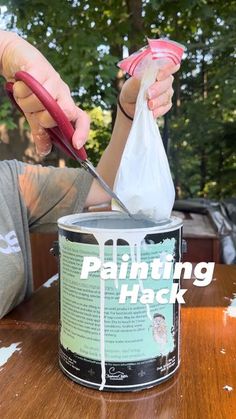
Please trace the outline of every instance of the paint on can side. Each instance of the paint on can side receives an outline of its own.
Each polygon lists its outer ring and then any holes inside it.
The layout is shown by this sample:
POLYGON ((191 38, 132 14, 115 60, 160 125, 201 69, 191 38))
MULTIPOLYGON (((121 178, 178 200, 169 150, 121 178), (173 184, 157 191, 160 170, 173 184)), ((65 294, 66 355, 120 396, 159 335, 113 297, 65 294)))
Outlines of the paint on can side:
POLYGON ((59 218, 60 284, 60 351, 59 360, 62 370, 73 380, 83 385, 101 390, 118 391, 133 391, 151 387, 164 381, 173 375, 178 368, 180 360, 179 346, 180 326, 179 328, 180 307, 178 302, 162 304, 155 301, 151 304, 142 304, 139 300, 134 304, 127 300, 124 304, 119 303, 120 291, 123 284, 130 290, 135 285, 139 285, 139 297, 142 296, 143 289, 152 289, 156 292, 163 288, 169 288, 180 281, 171 275, 169 279, 151 279, 149 272, 147 279, 130 279, 130 264, 144 262, 151 263, 155 258, 165 261, 166 255, 173 255, 174 262, 180 261, 182 240, 182 221, 174 217, 166 222, 155 224, 147 220, 132 221, 129 217, 113 212, 107 213, 86 213, 59 218), (96 258, 104 262, 117 262, 118 274, 124 269, 125 279, 100 279, 100 271, 91 272, 87 279, 81 279, 81 271, 84 261, 87 256, 96 258))

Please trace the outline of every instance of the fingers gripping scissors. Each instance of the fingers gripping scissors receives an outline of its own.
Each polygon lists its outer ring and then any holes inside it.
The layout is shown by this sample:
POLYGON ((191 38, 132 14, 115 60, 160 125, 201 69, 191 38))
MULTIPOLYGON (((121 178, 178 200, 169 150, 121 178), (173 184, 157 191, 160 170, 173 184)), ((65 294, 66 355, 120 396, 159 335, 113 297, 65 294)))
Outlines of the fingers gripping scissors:
MULTIPOLYGON (((68 119, 60 107, 54 99, 42 85, 29 74, 24 71, 20 71, 15 74, 15 79, 18 81, 23 81, 31 90, 44 106, 56 123, 58 125, 52 128, 47 128, 46 130, 49 135, 52 142, 56 147, 75 160, 98 181, 101 186, 118 204, 130 217, 131 215, 127 208, 98 173, 91 162, 88 160, 86 151, 84 147, 79 150, 75 149, 72 144, 72 138, 75 130, 72 124, 68 119)), ((15 100, 13 94, 13 87, 14 83, 8 81, 5 86, 7 94, 16 107, 22 112, 22 111, 15 100)))

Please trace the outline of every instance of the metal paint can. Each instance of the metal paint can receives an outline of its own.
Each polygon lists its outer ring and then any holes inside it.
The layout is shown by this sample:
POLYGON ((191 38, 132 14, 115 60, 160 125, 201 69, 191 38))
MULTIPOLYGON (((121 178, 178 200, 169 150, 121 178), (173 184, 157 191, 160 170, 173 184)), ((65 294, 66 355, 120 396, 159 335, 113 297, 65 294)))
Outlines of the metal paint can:
POLYGON ((142 219, 132 219, 124 214, 113 212, 99 212, 70 215, 59 219, 60 293, 60 340, 59 361, 62 371, 74 381, 85 386, 106 391, 136 391, 154 386, 170 378, 178 369, 180 362, 180 306, 178 302, 171 303, 156 297, 150 302, 150 294, 164 296, 161 291, 166 290, 165 295, 174 287, 179 288, 179 279, 173 279, 173 271, 175 263, 181 260, 182 232, 182 220, 172 216, 169 220, 158 223, 142 219), (159 270, 153 271, 154 267, 153 263, 159 263, 159 270), (121 294, 125 288, 125 301, 121 301, 121 294), (171 254, 173 261, 169 261, 171 254), (151 290, 148 297, 147 290, 151 290))

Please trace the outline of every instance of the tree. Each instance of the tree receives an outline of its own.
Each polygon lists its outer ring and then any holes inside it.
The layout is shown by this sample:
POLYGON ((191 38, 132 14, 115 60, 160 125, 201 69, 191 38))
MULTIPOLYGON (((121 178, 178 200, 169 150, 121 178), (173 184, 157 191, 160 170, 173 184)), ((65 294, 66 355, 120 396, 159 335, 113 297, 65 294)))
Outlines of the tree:
MULTIPOLYGON (((84 1, 70 0, 55 1, 35 0, 11 0, 1 3, 6 5, 11 28, 15 28, 32 43, 37 46, 61 74, 72 90, 75 100, 86 110, 101 107, 94 113, 101 115, 101 111, 111 111, 114 119, 117 95, 125 76, 117 69, 116 64, 127 52, 131 53, 146 43, 145 37, 155 37, 166 36, 186 45, 185 57, 180 71, 175 77, 175 93, 172 111, 168 115, 170 140, 169 155, 178 197, 199 196, 218 198, 231 195, 235 192, 233 178, 235 171, 234 141, 235 119, 235 90, 234 62, 236 1, 229 1, 224 4, 220 1, 186 0, 175 2, 168 0, 126 0, 114 1, 88 0, 84 1)), ((92 136, 88 145, 89 153, 96 152, 96 156, 100 155, 109 138, 110 123, 104 123, 101 128, 101 120, 98 125, 94 122, 92 136)), ((3 112, 9 112, 4 102, 3 112)))

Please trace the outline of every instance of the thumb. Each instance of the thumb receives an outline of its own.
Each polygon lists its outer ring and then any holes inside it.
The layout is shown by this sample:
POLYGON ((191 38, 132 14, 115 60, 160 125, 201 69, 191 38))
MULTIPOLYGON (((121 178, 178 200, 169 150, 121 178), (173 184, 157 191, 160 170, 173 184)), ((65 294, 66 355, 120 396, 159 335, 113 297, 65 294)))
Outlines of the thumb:
POLYGON ((35 114, 25 113, 25 116, 29 124, 31 131, 32 137, 36 147, 37 153, 42 156, 45 156, 49 154, 51 150, 52 146, 52 145, 49 134, 47 133, 45 129, 41 127, 39 123, 35 114))
POLYGON ((121 95, 123 102, 129 103, 130 104, 134 104, 136 101, 138 94, 140 86, 140 80, 137 79, 133 77, 130 77, 124 84, 121 91, 121 95))

